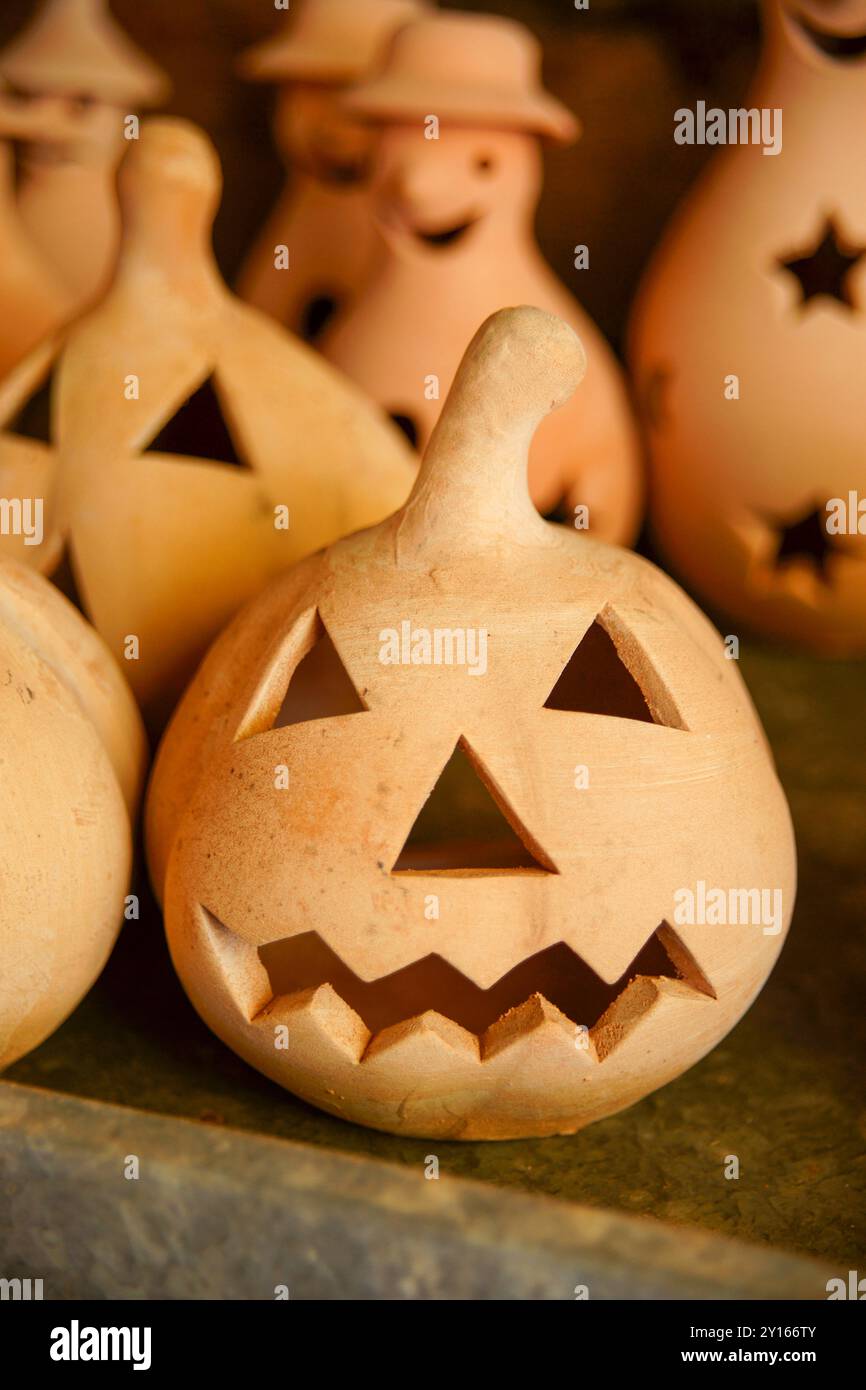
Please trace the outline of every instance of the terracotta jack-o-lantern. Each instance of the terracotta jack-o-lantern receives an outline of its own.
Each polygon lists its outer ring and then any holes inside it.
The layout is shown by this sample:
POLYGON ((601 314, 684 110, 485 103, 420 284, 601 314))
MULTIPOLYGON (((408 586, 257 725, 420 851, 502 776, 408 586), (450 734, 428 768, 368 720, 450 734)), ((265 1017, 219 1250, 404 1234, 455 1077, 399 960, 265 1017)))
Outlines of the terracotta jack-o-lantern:
MULTIPOLYGON (((653 518, 660 543, 678 572, 719 610, 752 628, 832 655, 866 651, 866 144, 859 122, 866 95, 866 3, 766 0, 766 48, 754 88, 741 106, 748 111, 750 143, 732 143, 716 155, 674 222, 641 289, 632 326, 631 356, 639 396, 644 404, 653 469, 653 518)), ((732 135, 728 113, 708 112, 713 138, 732 135)))
POLYGON ((145 764, 145 742, 137 708, 115 662, 85 620, 46 580, 9 560, 0 560, 0 882, 0 1069, 8 1065, 47 1037, 74 1008, 103 967, 122 922, 132 855, 131 821, 138 802, 145 764))
POLYGON ((346 86, 362 78, 374 64, 392 31, 423 9, 423 0, 303 0, 296 15, 294 6, 276 36, 243 54, 239 72, 251 81, 279 83, 274 129, 277 145, 290 173, 290 181, 258 236, 240 275, 238 290, 243 299, 270 314, 307 339, 318 337, 330 317, 349 302, 370 274, 381 249, 373 218, 369 186, 373 134, 340 105, 346 86), (288 250, 288 267, 281 248, 288 250))
POLYGON ((31 24, 0 55, 0 76, 15 92, 20 113, 12 101, 0 106, 0 137, 4 134, 4 114, 12 137, 18 141, 21 161, 16 204, 35 251, 55 273, 78 310, 98 297, 110 282, 119 245, 120 219, 115 187, 116 169, 127 143, 124 137, 124 118, 164 100, 170 88, 166 78, 147 56, 136 48, 112 18, 106 0, 44 0, 31 24))
POLYGON ((633 554, 544 521, 532 506, 526 484, 527 452, 536 424, 570 397, 586 366, 580 341, 562 321, 533 308, 502 311, 485 324, 469 348, 407 504, 389 520, 302 563, 239 616, 211 651, 176 715, 159 755, 147 814, 152 877, 163 894, 172 957, 194 1005, 217 1034, 268 1076, 332 1113, 397 1133, 479 1139, 572 1131, 641 1097, 694 1063, 729 1030, 759 991, 778 953, 793 903, 794 849, 787 807, 749 697, 716 632, 672 581, 633 554), (730 892, 752 908, 724 914, 730 925, 702 925, 704 899, 718 908, 730 892))
POLYGON ((321 350, 402 423, 411 439, 423 452, 467 342, 490 312, 514 303, 535 304, 564 318, 579 332, 588 352, 588 371, 581 398, 544 422, 534 443, 530 461, 530 490, 542 514, 556 513, 605 539, 628 543, 637 531, 641 496, 639 448, 620 369, 600 332, 543 260, 531 228, 542 177, 540 137, 567 143, 579 133, 575 117, 539 87, 540 47, 523 26, 501 18, 441 14, 409 23, 394 36, 382 71, 349 94, 346 107, 382 128, 372 182, 377 218, 386 249, 382 262, 359 298, 324 336, 321 350))
POLYGON ((19 558, 50 572, 66 547, 80 601, 117 658, 126 660, 130 683, 154 723, 163 719, 213 636, 242 602, 279 570, 349 531, 378 520, 406 497, 414 475, 413 457, 397 428, 318 355, 228 293, 218 273, 208 241, 221 178, 216 154, 202 131, 178 120, 154 119, 144 124, 120 171, 125 240, 111 292, 91 315, 74 324, 51 380, 50 345, 21 364, 0 390, 0 495, 43 501, 42 545, 12 534, 3 540, 19 558))

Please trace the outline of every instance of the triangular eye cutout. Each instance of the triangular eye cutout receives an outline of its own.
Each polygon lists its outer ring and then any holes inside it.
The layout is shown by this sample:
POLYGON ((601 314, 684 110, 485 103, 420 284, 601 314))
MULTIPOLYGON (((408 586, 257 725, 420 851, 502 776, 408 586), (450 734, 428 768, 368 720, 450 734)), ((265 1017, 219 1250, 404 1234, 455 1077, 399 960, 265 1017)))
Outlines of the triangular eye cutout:
POLYGON ((249 467, 238 455, 227 419, 212 375, 183 403, 144 450, 145 454, 154 452, 208 460, 243 468, 249 467))
POLYGON ((285 695, 272 727, 276 729, 310 721, 364 712, 365 707, 323 623, 317 614, 313 645, 294 670, 285 695))
POLYGON ((644 695, 636 681, 623 662, 612 639, 597 619, 591 626, 570 658, 544 705, 546 709, 605 715, 651 723, 655 722, 644 695))
POLYGON ((415 821, 392 869, 393 873, 448 873, 469 876, 516 871, 526 873, 557 873, 556 868, 532 838, 498 792, 494 794, 492 783, 483 778, 474 756, 470 757, 465 741, 460 739, 415 821))
POLYGON ((36 390, 22 406, 19 412, 7 426, 5 432, 46 445, 52 444, 51 415, 51 402, 54 380, 53 369, 36 390))

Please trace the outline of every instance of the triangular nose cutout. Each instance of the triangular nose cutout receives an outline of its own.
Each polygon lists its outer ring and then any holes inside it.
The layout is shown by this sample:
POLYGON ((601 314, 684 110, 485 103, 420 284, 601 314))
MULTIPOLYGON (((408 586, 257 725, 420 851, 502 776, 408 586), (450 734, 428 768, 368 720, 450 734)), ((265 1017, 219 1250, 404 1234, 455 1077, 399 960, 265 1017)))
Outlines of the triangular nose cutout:
POLYGON ((274 729, 311 721, 362 712, 366 709, 321 619, 316 617, 316 635, 313 645, 296 667, 273 725, 274 729))
POLYGON ((557 873, 556 868, 529 834, 498 792, 494 793, 491 781, 482 777, 479 763, 461 738, 416 819, 391 872, 477 876, 514 871, 525 873, 557 873))
POLYGON ((238 455, 212 375, 182 404, 144 451, 202 459, 244 468, 249 467, 238 455))
POLYGON ((612 639, 601 623, 595 620, 570 658, 544 705, 548 709, 605 715, 653 723, 653 717, 643 692, 623 662, 612 639))
POLYGON ((53 369, 38 388, 22 406, 17 415, 6 428, 6 432, 47 445, 52 443, 51 414, 51 401, 55 374, 53 369))

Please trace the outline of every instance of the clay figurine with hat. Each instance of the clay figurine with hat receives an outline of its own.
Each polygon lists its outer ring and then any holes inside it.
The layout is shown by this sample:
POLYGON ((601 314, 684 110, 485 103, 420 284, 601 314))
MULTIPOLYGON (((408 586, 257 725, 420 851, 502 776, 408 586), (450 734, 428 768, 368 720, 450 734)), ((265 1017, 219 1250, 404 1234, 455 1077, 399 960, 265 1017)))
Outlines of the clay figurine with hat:
POLYGON ((120 222, 115 187, 116 168, 126 146, 125 121, 141 108, 158 104, 166 97, 169 83, 159 69, 135 47, 111 16, 106 0, 45 0, 30 24, 0 54, 0 80, 10 88, 12 95, 0 101, 0 137, 18 142, 20 173, 17 199, 20 216, 35 252, 51 267, 77 309, 97 299, 111 280, 119 244, 120 222))
POLYGON ((370 274, 380 248, 371 209, 368 181, 373 133, 341 106, 345 89, 373 70, 394 30, 423 10, 425 0, 300 0, 272 38, 243 53, 238 68, 247 80, 278 84, 273 136, 291 177, 251 249, 237 284, 240 296, 309 340, 315 337, 331 314, 347 303, 370 274))
POLYGON ((372 180, 374 210, 385 254, 356 303, 336 319, 322 341, 322 351, 398 420, 419 450, 425 449, 467 342, 490 314, 503 307, 528 303, 559 315, 577 330, 588 352, 587 380, 579 398, 543 421, 530 455, 530 487, 537 508, 608 540, 630 543, 639 524, 642 494, 638 438, 619 364, 598 329, 544 260, 534 238, 533 220, 542 182, 542 140, 568 144, 580 134, 578 120, 541 86, 541 45, 522 25, 504 18, 439 12, 406 25, 394 36, 379 72, 346 95, 346 107, 381 131, 372 180))
POLYGON ((56 330, 74 311, 72 300, 53 268, 32 242, 18 205, 16 191, 15 140, 34 133, 37 123, 42 126, 41 113, 34 112, 31 104, 22 102, 10 93, 0 91, 0 243, 0 382, 44 338, 56 330))

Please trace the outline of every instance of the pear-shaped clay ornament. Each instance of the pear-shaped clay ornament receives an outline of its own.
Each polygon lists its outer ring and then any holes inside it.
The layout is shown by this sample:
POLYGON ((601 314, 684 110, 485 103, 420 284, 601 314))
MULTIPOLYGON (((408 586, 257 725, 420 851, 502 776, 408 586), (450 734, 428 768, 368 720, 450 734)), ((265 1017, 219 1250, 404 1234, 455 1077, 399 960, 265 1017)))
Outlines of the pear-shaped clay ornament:
POLYGON ((580 398, 543 422, 530 459, 530 491, 541 513, 561 512, 572 524, 623 544, 633 539, 640 515, 641 493, 638 441, 620 369, 599 331, 542 258, 531 228, 542 179, 541 137, 568 143, 579 131, 575 117, 541 89, 539 44, 523 27, 507 19, 441 13, 413 22, 396 33, 381 71, 348 95, 346 107, 381 127, 372 191, 386 253, 363 293, 326 334, 321 349, 402 424, 421 451, 426 445, 466 343, 490 312, 515 303, 530 303, 556 313, 576 327, 587 349, 588 373, 580 398))
POLYGON ((146 764, 144 736, 136 705, 112 657, 78 612, 45 579, 5 558, 0 562, 0 740, 0 882, 0 1069, 8 1066, 55 1030, 82 998, 103 967, 122 921, 132 858, 132 826, 146 764))
POLYGON ((132 142, 119 176, 125 235, 116 279, 103 303, 71 330, 54 372, 50 404, 52 445, 15 434, 15 414, 25 430, 42 394, 51 349, 23 362, 0 392, 0 420, 8 425, 0 440, 0 494, 10 474, 22 498, 44 497, 42 546, 8 538, 18 557, 50 571, 65 543, 81 603, 120 661, 152 723, 162 720, 214 635, 240 604, 280 569, 348 532, 382 518, 406 496, 414 476, 413 456, 397 428, 317 354, 229 293, 218 275, 209 237, 220 186, 219 160, 205 134, 183 121, 155 118, 143 124, 140 141, 132 142))
MULTIPOLYGON (((133 45, 112 17, 106 0, 44 0, 30 25, 0 53, 0 78, 25 100, 35 121, 44 108, 44 129, 20 133, 20 173, 17 202, 34 250, 52 267, 78 309, 95 300, 110 283, 119 244, 120 222, 115 185, 117 166, 133 130, 127 122, 141 108, 159 104, 166 98, 170 84, 153 62, 133 45)), ((4 129, 0 107, 0 137, 4 129)))
POLYGON ((372 213, 369 184, 373 133, 340 103, 347 86, 359 80, 373 67, 393 31, 425 7, 422 0, 303 0, 282 22, 276 36, 245 52, 238 67, 248 80, 279 84, 274 127, 276 143, 291 177, 252 248, 241 273, 237 289, 243 299, 266 312, 306 339, 317 337, 328 318, 351 300, 372 270, 381 248, 372 213))
POLYGON ((653 520, 660 544, 679 574, 721 613, 760 632, 831 654, 866 652, 866 139, 859 126, 866 95, 866 4, 766 0, 766 46, 754 87, 744 102, 752 143, 732 143, 714 156, 698 185, 677 215, 646 277, 632 323, 630 351, 638 394, 644 403, 653 471, 653 520))
POLYGON ((626 1106, 682 1072, 724 1036, 757 995, 780 949, 793 904, 795 865, 790 817, 754 708, 718 634, 671 580, 634 554, 542 520, 530 501, 526 480, 528 446, 538 422, 568 401, 586 366, 579 339, 563 321, 531 307, 495 314, 469 346, 407 504, 390 519, 303 562, 240 614, 213 648, 183 700, 159 753, 146 817, 151 871, 164 900, 172 959, 197 1010, 220 1037, 268 1076, 333 1114, 402 1134, 471 1139, 566 1133, 626 1106), (468 779, 434 827, 428 818, 457 757, 468 779))

